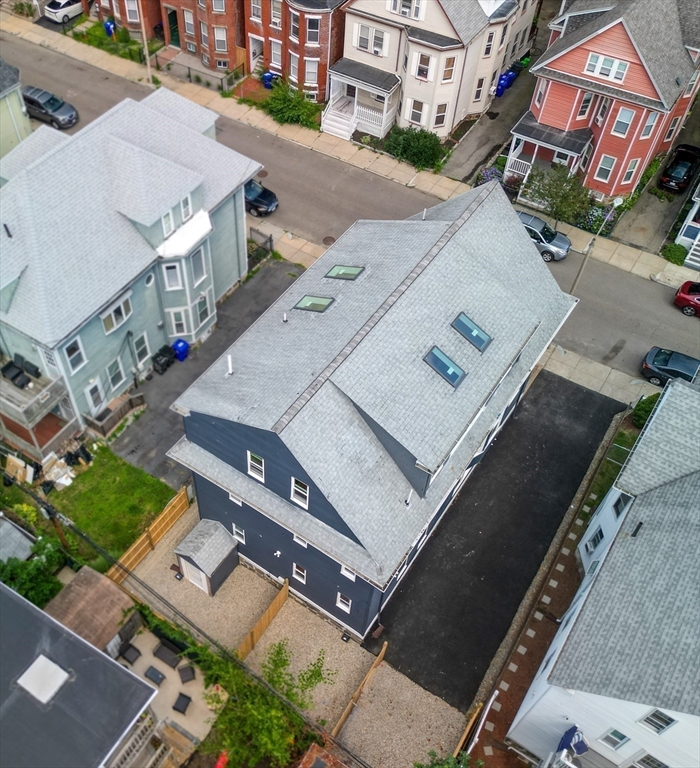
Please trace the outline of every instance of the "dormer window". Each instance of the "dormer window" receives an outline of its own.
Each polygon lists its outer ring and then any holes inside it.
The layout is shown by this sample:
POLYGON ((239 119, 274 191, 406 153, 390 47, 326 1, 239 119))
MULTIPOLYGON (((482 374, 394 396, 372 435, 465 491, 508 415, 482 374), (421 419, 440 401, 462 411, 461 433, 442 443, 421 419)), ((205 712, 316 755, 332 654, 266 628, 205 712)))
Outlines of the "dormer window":
POLYGON ((623 61, 593 53, 590 53, 584 72, 590 74, 600 77, 621 82, 623 81, 628 67, 628 63, 623 61))
POLYGON ((180 203, 183 223, 189 219, 192 215, 192 209, 191 198, 188 194, 180 203))
POLYGON ((402 15, 402 16, 416 19, 420 19, 420 12, 421 0, 392 0, 392 4, 391 8, 392 12, 402 15))
POLYGON ((168 237, 174 230, 174 223, 172 213, 173 212, 169 211, 162 216, 162 224, 164 237, 168 237))

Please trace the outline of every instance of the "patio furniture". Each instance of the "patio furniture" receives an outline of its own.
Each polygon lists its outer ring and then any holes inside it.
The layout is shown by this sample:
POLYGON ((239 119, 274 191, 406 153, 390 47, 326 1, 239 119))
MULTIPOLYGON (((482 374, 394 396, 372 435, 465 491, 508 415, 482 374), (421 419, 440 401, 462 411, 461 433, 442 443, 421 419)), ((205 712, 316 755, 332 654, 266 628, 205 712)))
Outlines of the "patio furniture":
POLYGON ((175 669, 178 665, 180 661, 178 649, 173 644, 166 640, 161 640, 161 641, 153 652, 154 656, 159 659, 172 668, 175 669))
POLYGON ((178 672, 182 683, 186 683, 195 679, 195 669, 191 664, 178 668, 178 672))
POLYGON ((180 693, 174 705, 173 706, 173 710, 178 712, 184 715, 186 712, 188 707, 192 700, 190 696, 180 693))
POLYGON ((140 650, 128 642, 124 642, 120 647, 119 651, 119 655, 126 660, 129 664, 133 664, 141 655, 140 650))
POLYGON ((152 681, 156 686, 160 686, 164 679, 165 679, 165 675, 156 668, 151 666, 145 671, 145 677, 152 681))

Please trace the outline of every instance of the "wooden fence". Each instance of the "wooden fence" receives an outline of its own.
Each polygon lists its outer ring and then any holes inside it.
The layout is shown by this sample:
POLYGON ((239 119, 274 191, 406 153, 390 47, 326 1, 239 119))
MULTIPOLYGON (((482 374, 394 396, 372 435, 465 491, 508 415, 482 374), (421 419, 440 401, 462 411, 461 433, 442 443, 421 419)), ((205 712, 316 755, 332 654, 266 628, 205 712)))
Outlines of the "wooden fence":
POLYGON ((237 649, 237 653, 241 661, 245 659, 262 637, 266 630, 288 598, 289 588, 289 580, 285 579, 283 586, 253 628, 239 645, 237 649))
POLYGON ((453 757, 457 758, 464 747, 468 738, 473 730, 475 724, 484 705, 481 701, 476 707, 469 720, 453 754, 453 757))
POLYGON ((178 493, 166 506, 162 512, 125 553, 117 560, 124 568, 114 565, 105 574, 116 583, 120 584, 127 578, 128 572, 134 569, 150 552, 154 550, 156 545, 189 507, 187 490, 184 486, 178 493))
POLYGON ((388 644, 389 642, 385 641, 380 652, 350 700, 338 721, 331 732, 331 737, 336 738, 342 729, 350 714, 358 701, 363 690, 384 658, 388 644))

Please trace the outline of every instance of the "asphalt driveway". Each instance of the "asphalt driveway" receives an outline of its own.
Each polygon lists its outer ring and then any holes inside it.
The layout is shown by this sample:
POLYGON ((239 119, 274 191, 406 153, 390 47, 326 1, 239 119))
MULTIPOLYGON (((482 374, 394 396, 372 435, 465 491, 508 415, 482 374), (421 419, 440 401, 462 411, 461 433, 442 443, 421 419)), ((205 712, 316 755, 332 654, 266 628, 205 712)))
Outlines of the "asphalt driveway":
POLYGON ((381 622, 386 628, 380 640, 367 643, 373 653, 388 639, 387 661, 418 684, 463 711, 468 708, 531 583, 612 418, 623 406, 618 402, 545 371, 539 376, 429 541, 382 614, 381 622))
POLYGON ((166 452, 184 433, 181 416, 170 410, 170 406, 186 388, 190 386, 292 283, 299 270, 287 262, 268 262, 253 279, 245 283, 218 307, 217 327, 214 333, 182 363, 176 362, 162 375, 154 374, 151 380, 144 383, 139 389, 146 397, 147 408, 142 417, 126 429, 114 442, 111 447, 120 456, 177 489, 189 480, 189 471, 166 456, 166 452))

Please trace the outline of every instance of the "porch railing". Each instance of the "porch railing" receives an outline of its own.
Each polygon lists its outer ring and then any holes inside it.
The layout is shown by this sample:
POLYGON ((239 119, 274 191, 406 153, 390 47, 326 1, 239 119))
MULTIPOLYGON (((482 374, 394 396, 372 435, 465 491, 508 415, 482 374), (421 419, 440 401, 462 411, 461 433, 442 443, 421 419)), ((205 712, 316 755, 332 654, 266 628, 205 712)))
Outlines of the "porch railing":
POLYGON ((356 104, 354 114, 355 120, 379 127, 382 127, 383 123, 383 114, 381 111, 358 104, 356 104))
POLYGON ((532 166, 531 164, 516 157, 511 156, 506 163, 505 171, 519 175, 524 176, 528 175, 532 166))
POLYGON ((3 381, 3 385, 0 391, 0 410, 14 421, 29 428, 33 427, 42 418, 67 394, 67 390, 62 379, 57 379, 46 383, 46 379, 38 383, 39 387, 43 383, 47 384, 32 397, 33 390, 26 389, 22 390, 12 386, 7 381, 3 381))
POLYGON ((130 411, 145 404, 145 398, 143 394, 136 394, 128 397, 110 414, 102 421, 97 421, 94 417, 84 414, 83 416, 88 427, 102 436, 106 437, 121 421, 130 411))

